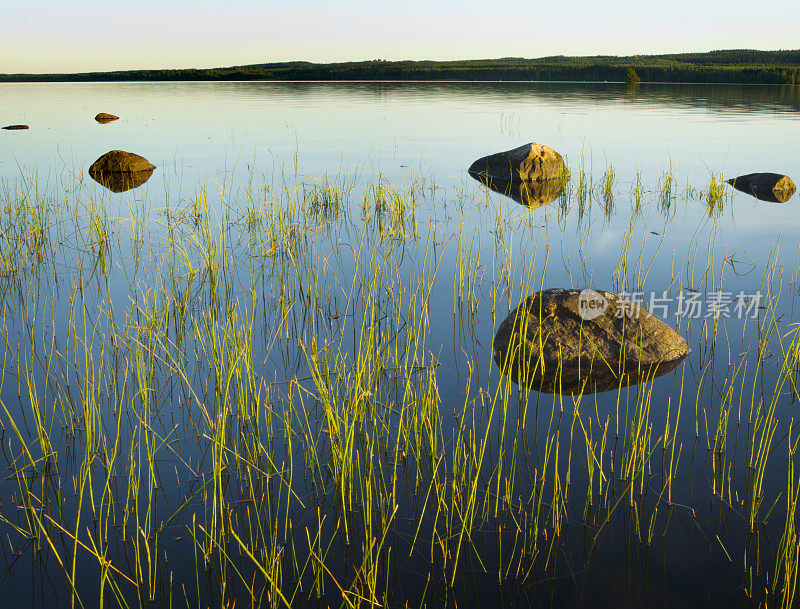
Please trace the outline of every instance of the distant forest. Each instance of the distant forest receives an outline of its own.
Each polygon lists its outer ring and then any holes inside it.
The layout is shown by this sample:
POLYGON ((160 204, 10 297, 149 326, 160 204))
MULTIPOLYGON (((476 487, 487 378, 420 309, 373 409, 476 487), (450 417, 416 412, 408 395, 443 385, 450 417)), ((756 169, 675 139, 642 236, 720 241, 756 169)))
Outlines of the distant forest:
POLYGON ((178 81, 275 80, 288 81, 311 80, 442 80, 511 81, 625 81, 630 67, 643 82, 775 84, 800 84, 800 50, 780 51, 727 50, 709 52, 656 55, 567 57, 556 56, 533 59, 513 58, 452 61, 391 61, 379 60, 325 64, 306 62, 267 63, 222 68, 198 69, 138 70, 68 74, 1 74, 0 82, 71 81, 178 81))

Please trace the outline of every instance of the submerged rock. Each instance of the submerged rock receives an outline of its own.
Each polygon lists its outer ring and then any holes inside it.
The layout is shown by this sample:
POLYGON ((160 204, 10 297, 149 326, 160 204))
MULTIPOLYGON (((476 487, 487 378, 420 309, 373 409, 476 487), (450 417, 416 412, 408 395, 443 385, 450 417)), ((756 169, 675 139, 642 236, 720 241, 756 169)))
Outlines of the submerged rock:
POLYGON ((563 289, 549 289, 533 294, 522 302, 501 324, 495 336, 493 348, 495 362, 501 370, 517 383, 542 392, 572 394, 605 391, 649 380, 673 370, 689 352, 687 342, 669 326, 643 308, 606 291, 563 289))
POLYGON ((511 182, 518 180, 528 181, 561 180, 565 182, 569 179, 569 172, 561 155, 548 146, 536 143, 530 143, 511 150, 490 155, 477 160, 469 168, 470 175, 480 180, 497 180, 511 182))
POLYGON ((94 117, 97 122, 102 124, 117 120, 120 118, 118 116, 106 113, 99 113, 94 117))
POLYGON ((148 170, 132 172, 108 172, 104 173, 100 172, 90 173, 91 178, 113 192, 118 193, 137 188, 147 182, 153 174, 153 169, 148 170))
POLYGON ((753 173, 727 180, 728 184, 741 191, 749 194, 760 200, 783 203, 789 200, 796 191, 796 187, 793 181, 787 176, 781 174, 771 173, 753 173))
POLYGON ((2 129, 7 130, 25 130, 29 129, 29 126, 25 124, 17 124, 15 125, 10 125, 2 127, 2 129))
POLYGON ((103 155, 94 162, 89 169, 90 175, 98 174, 128 172, 129 173, 145 171, 152 171, 155 167, 148 160, 141 156, 136 154, 118 150, 113 150, 103 155))
POLYGON ((490 189, 511 198, 515 201, 532 209, 537 209, 547 205, 563 194, 566 184, 561 180, 526 181, 520 180, 509 181, 485 179, 478 177, 477 179, 490 189))

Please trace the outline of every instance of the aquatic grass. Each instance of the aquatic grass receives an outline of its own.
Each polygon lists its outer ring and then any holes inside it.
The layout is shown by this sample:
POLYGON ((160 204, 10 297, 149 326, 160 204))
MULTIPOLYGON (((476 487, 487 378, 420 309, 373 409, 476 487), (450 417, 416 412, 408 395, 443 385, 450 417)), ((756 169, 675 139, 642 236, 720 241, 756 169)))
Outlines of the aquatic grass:
POLYGON ((660 173, 659 178, 658 193, 659 207, 662 213, 666 215, 672 211, 677 189, 677 180, 674 175, 673 170, 672 161, 670 161, 668 169, 660 173))
POLYGON ((637 169, 631 185, 630 191, 633 202, 633 207, 634 215, 638 215, 640 212, 642 207, 642 203, 646 193, 643 182, 643 175, 641 169, 637 169))
POLYGON ((616 180, 616 174, 613 165, 609 165, 598 183, 606 215, 610 216, 613 211, 614 191, 616 180))
POLYGON ((798 446, 798 438, 792 440, 791 431, 788 440, 788 457, 787 482, 785 494, 786 508, 783 532, 776 554, 776 561, 774 569, 775 576, 773 580, 771 589, 772 595, 779 598, 780 606, 787 609, 793 606, 798 580, 798 572, 800 572, 800 539, 797 528, 796 515, 800 493, 798 486, 800 482, 795 476, 795 457, 798 446))
POLYGON ((311 179, 310 184, 310 191, 301 193, 303 202, 301 209, 306 213, 319 219, 323 227, 328 229, 341 220, 340 216, 347 208, 347 200, 352 186, 347 184, 345 175, 332 180, 327 176, 321 179, 311 179))
MULTIPOLYGON (((564 564, 607 552, 609 528, 636 553, 671 547, 673 524, 680 515, 737 560, 744 552, 696 514, 715 501, 728 506, 731 537, 777 531, 780 545, 745 552, 745 576, 768 584, 775 601, 791 607, 796 576, 796 472, 777 467, 776 451, 788 436, 791 463, 797 443, 783 407, 795 397, 800 338, 781 308, 780 278, 773 261, 764 272, 765 307, 743 333, 739 350, 723 319, 684 322, 695 351, 673 384, 653 379, 608 393, 543 394, 510 381, 511 357, 495 369, 487 335, 522 298, 547 286, 551 265, 573 266, 565 223, 576 222, 576 241, 590 249, 592 225, 568 214, 516 213, 489 204, 480 208, 479 226, 447 216, 469 205, 423 187, 420 179, 396 186, 379 174, 351 197, 341 178, 300 178, 257 193, 222 179, 216 194, 201 188, 154 218, 127 209, 126 228, 106 200, 87 198, 49 213, 69 217, 59 226, 42 221, 41 255, 4 278, 0 311, 5 371, 2 397, 3 453, 17 503, 0 508, 5 544, 17 561, 35 551, 51 560, 52 593, 65 605, 148 606, 156 604, 297 606, 310 602, 348 606, 439 605, 473 582, 517 591, 519 585, 545 586, 564 564), (442 323, 441 302, 453 298, 452 327, 442 323), (70 270, 69 281, 48 279, 61 265, 70 270), (109 262, 101 273, 95 263, 101 243, 109 262), (432 195, 450 201, 448 210, 427 198, 432 195), (131 259, 125 239, 137 244, 131 259), (700 444, 687 446, 694 429, 700 444)), ((648 287, 664 239, 650 237, 645 210, 628 224, 613 280, 621 290, 648 287)), ((711 243, 699 253, 699 235, 685 254, 673 252, 676 284, 712 290, 726 285, 711 243), (709 255, 695 275, 693 257, 709 255)), ((4 236, 11 251, 26 252, 25 234, 9 221, 4 236)), ((575 281, 602 281, 601 271, 585 258, 575 281)), ((542 363, 532 360, 519 371, 523 380, 542 363)))
POLYGON ((591 176, 587 180, 587 175, 584 166, 584 162, 583 155, 581 155, 581 159, 578 171, 578 178, 575 187, 574 195, 577 200, 579 209, 583 210, 587 202, 587 198, 589 197, 591 189, 591 176))
POLYGON ((712 172, 708 182, 705 187, 705 200, 710 217, 719 216, 722 212, 725 200, 728 195, 726 195, 726 184, 722 176, 712 172))

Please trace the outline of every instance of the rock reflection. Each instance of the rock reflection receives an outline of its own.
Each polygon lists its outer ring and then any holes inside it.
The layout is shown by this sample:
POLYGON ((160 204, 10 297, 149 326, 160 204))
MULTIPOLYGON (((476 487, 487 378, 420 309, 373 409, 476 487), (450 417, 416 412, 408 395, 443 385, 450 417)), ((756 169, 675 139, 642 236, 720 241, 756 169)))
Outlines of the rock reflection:
POLYGON ((538 209, 551 203, 563 194, 566 186, 563 180, 553 180, 533 181, 513 180, 509 181, 493 179, 489 179, 482 175, 470 172, 470 175, 490 189, 506 196, 523 205, 532 209, 538 209))
POLYGON ((618 374, 601 360, 585 362, 582 368, 560 368, 551 365, 544 373, 525 376, 518 367, 505 370, 498 364, 500 371, 516 384, 542 393, 568 395, 590 394, 616 390, 650 381, 676 369, 686 356, 680 358, 640 367, 635 365, 629 367, 618 374))
POLYGON ((115 193, 119 193, 139 187, 148 181, 152 175, 154 170, 149 170, 130 172, 107 172, 89 171, 89 174, 93 180, 115 193))

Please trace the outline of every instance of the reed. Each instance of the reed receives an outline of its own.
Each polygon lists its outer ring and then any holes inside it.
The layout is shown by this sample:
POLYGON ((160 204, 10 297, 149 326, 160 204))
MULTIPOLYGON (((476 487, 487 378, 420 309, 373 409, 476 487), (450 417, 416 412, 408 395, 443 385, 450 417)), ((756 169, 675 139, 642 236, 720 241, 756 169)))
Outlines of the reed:
MULTIPOLYGON (((733 560, 750 595, 761 581, 771 604, 793 607, 798 574, 796 432, 790 409, 799 396, 800 330, 787 316, 778 251, 759 270, 764 305, 739 325, 730 315, 737 305, 732 299, 717 317, 679 320, 694 352, 673 375, 601 394, 563 386, 561 394, 542 394, 524 384, 542 370, 540 360, 511 369, 525 342, 513 346, 505 362, 494 363, 490 336, 510 309, 557 274, 580 286, 609 280, 619 292, 651 289, 656 265, 673 270, 666 291, 684 287, 721 292, 741 256, 719 254, 703 222, 685 251, 667 250, 653 232, 641 172, 630 189, 636 213, 626 224, 609 268, 595 267, 587 252, 596 246, 596 225, 610 226, 616 177, 611 164, 596 186, 581 167, 563 213, 497 206, 468 189, 450 196, 413 173, 400 185, 377 173, 365 182, 343 172, 331 177, 292 176, 269 187, 223 179, 171 200, 167 208, 116 208, 84 184, 74 184, 69 196, 29 175, 0 187, 0 343, 5 373, 0 384, 0 416, 8 492, 0 506, 1 541, 10 574, 25 565, 46 564, 47 587, 40 604, 136 607, 178 604, 189 606, 437 606, 461 600, 475 588, 504 589, 518 603, 530 585, 548 595, 566 567, 587 571, 615 540, 643 557, 657 548, 673 551, 674 526, 686 526, 733 560), (603 201, 603 221, 594 224, 590 207, 593 190, 603 201), (477 199, 476 221, 462 216, 477 199)), ((669 227, 677 188, 671 169, 659 177, 657 222, 669 227)), ((531 330, 528 319, 518 321, 520 336, 531 330)))
POLYGON ((706 185, 705 190, 705 200, 708 210, 709 216, 719 216, 722 212, 725 200, 727 196, 725 188, 726 184, 722 176, 712 172, 709 181, 706 185))

